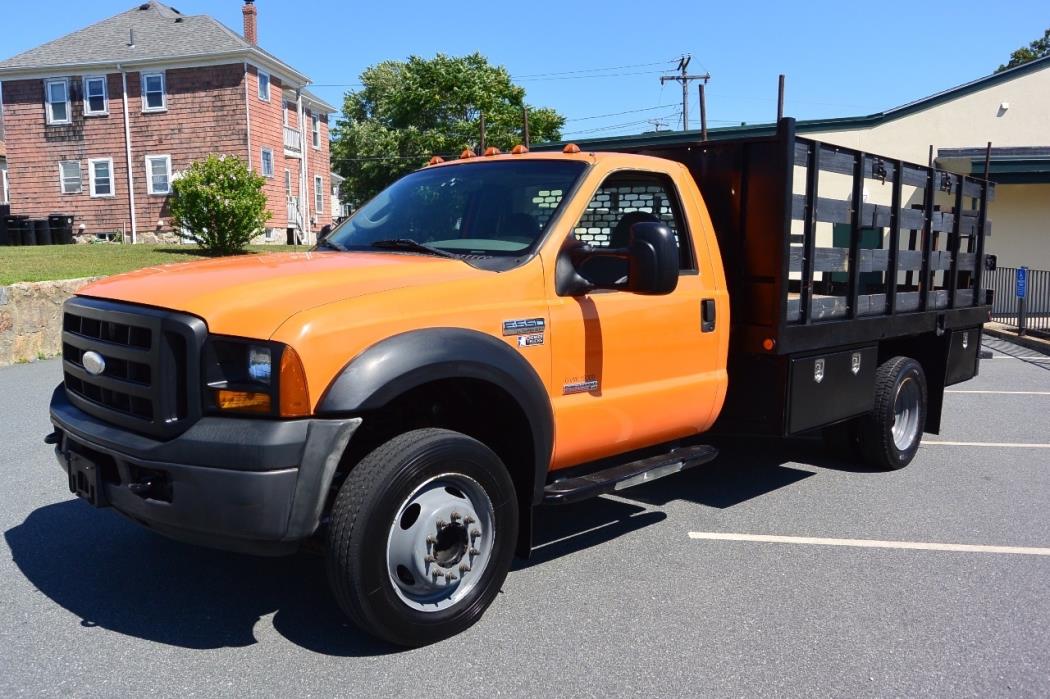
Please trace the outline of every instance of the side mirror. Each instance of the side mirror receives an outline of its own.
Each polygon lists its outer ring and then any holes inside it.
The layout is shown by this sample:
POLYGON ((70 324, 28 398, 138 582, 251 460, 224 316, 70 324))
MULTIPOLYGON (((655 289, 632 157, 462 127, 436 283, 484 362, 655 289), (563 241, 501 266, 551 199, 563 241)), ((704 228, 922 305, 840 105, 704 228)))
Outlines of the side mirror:
POLYGON ((631 227, 628 249, 629 269, 626 290, 641 294, 661 295, 673 292, 676 288, 679 276, 679 252, 677 240, 666 224, 653 222, 638 222, 631 227))
POLYGON ((649 295, 669 294, 676 288, 679 276, 679 252, 676 237, 665 224, 658 222, 639 222, 630 228, 628 246, 621 248, 596 248, 578 241, 569 243, 557 259, 555 276, 556 290, 560 296, 582 296, 596 289, 609 289, 649 295))

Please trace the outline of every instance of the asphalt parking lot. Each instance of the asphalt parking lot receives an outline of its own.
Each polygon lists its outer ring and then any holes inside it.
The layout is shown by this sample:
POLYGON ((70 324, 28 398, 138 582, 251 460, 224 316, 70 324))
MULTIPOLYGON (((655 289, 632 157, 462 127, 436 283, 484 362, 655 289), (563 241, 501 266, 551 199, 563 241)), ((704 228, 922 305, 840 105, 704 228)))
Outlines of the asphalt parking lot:
POLYGON ((306 553, 283 559, 260 559, 200 549, 169 541, 71 497, 43 436, 48 431, 47 402, 61 370, 56 360, 0 369, 0 649, 0 695, 285 695, 546 696, 803 694, 821 696, 886 695, 1047 696, 1050 684, 1050 358, 988 339, 996 358, 983 361, 980 376, 947 394, 942 435, 929 435, 914 462, 901 472, 873 473, 828 457, 817 442, 728 444, 716 463, 607 498, 541 513, 536 555, 511 573, 502 594, 480 623, 460 637, 426 648, 405 652, 376 643, 345 623, 326 588, 321 560, 306 553))

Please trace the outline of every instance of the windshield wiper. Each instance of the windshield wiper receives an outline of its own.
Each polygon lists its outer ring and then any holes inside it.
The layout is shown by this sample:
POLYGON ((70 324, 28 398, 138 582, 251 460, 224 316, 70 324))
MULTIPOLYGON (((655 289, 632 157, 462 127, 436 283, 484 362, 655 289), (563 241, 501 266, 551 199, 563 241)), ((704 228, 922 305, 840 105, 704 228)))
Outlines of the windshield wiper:
POLYGON ((411 239, 404 238, 400 239, 385 239, 372 242, 370 246, 374 248, 418 252, 448 258, 458 258, 455 254, 433 247, 427 245, 411 239))
POLYGON ((348 249, 338 243, 334 242, 327 238, 325 238, 317 242, 316 247, 319 248, 326 248, 344 252, 348 249))

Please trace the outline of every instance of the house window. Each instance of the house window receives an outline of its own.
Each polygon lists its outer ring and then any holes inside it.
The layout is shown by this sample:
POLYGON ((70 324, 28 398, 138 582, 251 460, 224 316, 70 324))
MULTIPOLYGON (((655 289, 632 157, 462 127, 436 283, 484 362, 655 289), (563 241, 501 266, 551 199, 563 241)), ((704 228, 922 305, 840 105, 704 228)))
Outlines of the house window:
POLYGON ((147 112, 158 111, 166 111, 166 105, 165 74, 160 72, 155 73, 142 73, 142 89, 143 111, 147 112))
POLYGON ((283 122, 285 127, 290 127, 290 114, 292 110, 292 104, 288 102, 284 102, 283 117, 284 121, 283 122))
POLYGON ((268 102, 270 101, 270 74, 260 70, 258 73, 258 95, 260 100, 268 102))
POLYGON ((312 115, 312 135, 313 147, 318 150, 321 146, 320 120, 319 116, 315 114, 316 115, 312 115))
POLYGON ((274 175, 274 161, 272 149, 263 147, 261 153, 261 170, 263 176, 272 178, 274 175))
POLYGON ((59 163, 60 175, 60 184, 62 194, 77 194, 82 192, 82 184, 81 165, 80 161, 63 161, 59 163))
POLYGON ((86 116, 107 115, 108 111, 107 79, 103 76, 89 76, 84 78, 84 112, 86 116))
POLYGON ((69 96, 69 83, 67 79, 57 79, 45 81, 46 105, 47 124, 71 124, 71 114, 69 96))
POLYGON ((171 193, 171 159, 169 155, 151 155, 146 157, 146 166, 148 193, 151 195, 166 195, 171 193))
POLYGON ((110 197, 114 196, 113 176, 113 162, 112 158, 107 158, 103 159, 93 159, 89 160, 90 195, 93 197, 110 197))
POLYGON ((292 183, 291 172, 288 168, 285 171, 285 184, 286 196, 291 197, 292 195, 292 183))
POLYGON ((323 178, 320 176, 315 176, 314 180, 315 188, 315 211, 319 213, 323 213, 323 205, 324 189, 323 178))

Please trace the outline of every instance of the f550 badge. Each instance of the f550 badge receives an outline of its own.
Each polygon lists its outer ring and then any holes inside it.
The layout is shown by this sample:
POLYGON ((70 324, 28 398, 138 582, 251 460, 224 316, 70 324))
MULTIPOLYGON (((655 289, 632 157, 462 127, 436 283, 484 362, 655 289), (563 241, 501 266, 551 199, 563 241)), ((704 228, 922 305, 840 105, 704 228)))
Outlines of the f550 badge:
POLYGON ((503 336, 523 335, 541 333, 545 331, 545 318, 532 318, 528 319, 509 320, 503 322, 503 336))
POLYGON ((520 335, 517 337, 518 347, 527 347, 540 345, 544 344, 544 334, 531 334, 529 335, 520 335))

